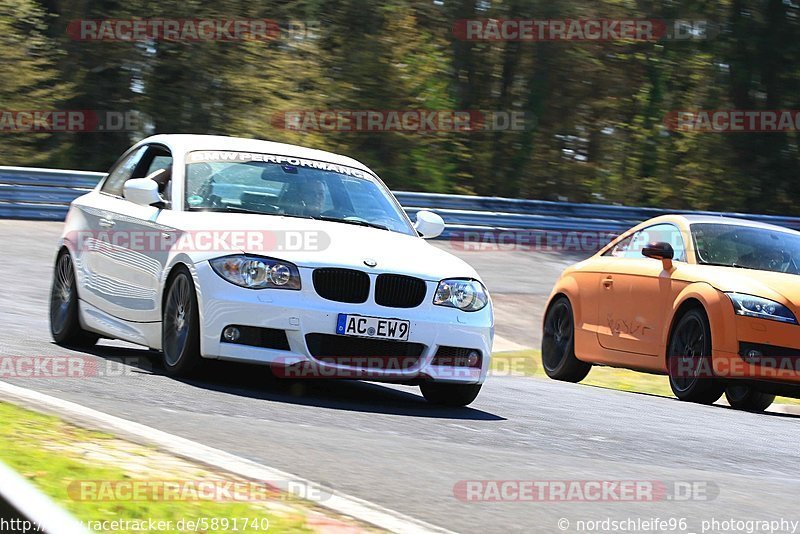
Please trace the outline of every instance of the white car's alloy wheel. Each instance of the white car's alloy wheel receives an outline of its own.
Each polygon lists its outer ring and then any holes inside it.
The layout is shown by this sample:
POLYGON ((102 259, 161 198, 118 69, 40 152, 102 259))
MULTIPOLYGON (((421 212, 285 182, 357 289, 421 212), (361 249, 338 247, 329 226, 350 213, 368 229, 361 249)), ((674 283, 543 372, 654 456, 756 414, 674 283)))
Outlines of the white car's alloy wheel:
POLYGON ((62 254, 57 260, 53 284, 51 299, 51 321, 54 332, 61 332, 66 328, 72 296, 75 279, 70 258, 68 254, 62 254))
POLYGON ((65 250, 61 251, 56 261, 50 299, 50 318, 51 334, 56 343, 66 346, 81 347, 86 347, 94 345, 98 339, 97 335, 83 330, 80 325, 78 314, 78 300, 76 280, 73 264, 70 254, 65 250))
POLYGON ((199 326, 197 304, 194 285, 188 272, 183 268, 172 279, 168 287, 163 311, 162 334, 162 349, 164 356, 165 369, 169 375, 186 375, 195 370, 201 360, 199 353, 199 326))

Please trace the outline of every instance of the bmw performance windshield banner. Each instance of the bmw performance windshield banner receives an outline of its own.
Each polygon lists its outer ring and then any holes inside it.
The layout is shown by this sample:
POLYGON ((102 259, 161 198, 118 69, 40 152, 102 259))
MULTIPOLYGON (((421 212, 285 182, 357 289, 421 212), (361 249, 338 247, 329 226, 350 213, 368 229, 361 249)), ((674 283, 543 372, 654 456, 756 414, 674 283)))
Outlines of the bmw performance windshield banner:
POLYGON ((371 177, 368 173, 355 168, 314 160, 293 157, 247 152, 225 151, 196 151, 187 154, 187 163, 210 162, 259 162, 306 167, 325 171, 334 172, 360 178, 371 177))

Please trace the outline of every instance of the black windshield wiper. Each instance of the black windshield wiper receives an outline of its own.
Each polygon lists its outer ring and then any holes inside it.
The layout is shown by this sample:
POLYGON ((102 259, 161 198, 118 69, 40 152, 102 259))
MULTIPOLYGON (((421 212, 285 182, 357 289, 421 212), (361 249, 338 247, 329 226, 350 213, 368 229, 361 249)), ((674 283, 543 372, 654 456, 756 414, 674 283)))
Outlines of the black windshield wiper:
POLYGON ((361 219, 345 219, 333 217, 321 216, 320 215, 319 219, 325 221, 333 222, 337 222, 362 226, 375 228, 385 230, 389 230, 389 228, 383 225, 378 224, 369 222, 361 219))
POLYGON ((281 213, 268 213, 256 210, 252 210, 236 206, 226 206, 222 207, 204 207, 200 208, 194 207, 189 208, 190 211, 244 213, 249 214, 270 215, 284 217, 319 220, 349 224, 375 228, 385 230, 390 230, 386 226, 358 219, 343 219, 334 217, 320 216, 301 215, 281 213))
POLYGON ((254 214, 275 216, 296 218, 309 219, 318 219, 317 217, 300 215, 279 213, 273 213, 256 210, 253 210, 237 206, 226 206, 222 207, 189 208, 190 211, 213 212, 224 212, 235 213, 254 214))
POLYGON ((254 214, 267 215, 269 214, 260 211, 254 210, 250 210, 245 208, 233 206, 226 206, 222 207, 190 207, 188 211, 203 212, 224 212, 239 213, 254 214))
POLYGON ((734 263, 730 264, 724 263, 712 262, 702 261, 701 265, 720 266, 736 268, 745 269, 749 269, 751 268, 747 267, 734 263))
POLYGON ((321 220, 319 219, 321 218, 308 215, 289 214, 285 213, 277 213, 279 214, 274 214, 282 217, 297 218, 304 219, 321 220))

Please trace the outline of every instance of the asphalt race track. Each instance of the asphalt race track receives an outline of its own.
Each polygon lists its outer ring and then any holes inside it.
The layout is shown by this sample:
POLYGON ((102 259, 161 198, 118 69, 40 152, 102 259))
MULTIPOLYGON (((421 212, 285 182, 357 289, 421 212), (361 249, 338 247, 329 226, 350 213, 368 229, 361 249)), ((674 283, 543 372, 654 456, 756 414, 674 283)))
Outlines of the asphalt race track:
MULTIPOLYGON (((161 375, 157 355, 128 344, 102 341, 87 357, 137 359, 118 376, 84 378, 14 379, 10 382, 188 438, 329 485, 344 492, 458 532, 576 532, 580 520, 688 519, 687 529, 661 527, 662 532, 701 532, 701 521, 797 519, 800 420, 791 415, 742 413, 722 406, 697 406, 670 399, 529 378, 491 376, 476 402, 464 409, 442 409, 428 406, 415 388, 354 382, 275 381, 262 369, 220 364, 205 378, 180 382, 161 375), (664 496, 653 502, 463 502, 454 497, 454 487, 463 480, 570 480, 657 481, 671 488, 677 483, 694 483, 705 492, 686 500, 664 496)), ((48 332, 47 301, 59 223, 0 221, 3 260, 0 264, 2 334, 0 356, 31 356, 76 354, 53 344, 48 332)), ((561 268, 575 258, 527 251, 458 253, 473 263, 485 279, 497 305, 498 333, 516 344, 535 347, 542 303, 561 268)))

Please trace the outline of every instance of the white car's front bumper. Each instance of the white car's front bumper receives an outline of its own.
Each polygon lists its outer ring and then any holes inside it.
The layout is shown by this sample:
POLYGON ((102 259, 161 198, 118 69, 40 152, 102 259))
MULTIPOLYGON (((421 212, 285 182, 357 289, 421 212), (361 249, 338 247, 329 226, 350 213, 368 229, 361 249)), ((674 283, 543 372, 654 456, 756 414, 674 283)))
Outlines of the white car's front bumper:
MULTIPOLYGON (((414 308, 379 307, 374 300, 375 275, 370 274, 371 288, 369 299, 361 305, 327 300, 316 294, 312 281, 312 269, 300 267, 302 289, 298 291, 273 289, 255 290, 239 287, 224 280, 212 270, 207 261, 195 264, 195 272, 201 322, 201 352, 203 357, 284 366, 309 361, 319 373, 297 375, 397 381, 428 379, 445 382, 483 383, 489 369, 494 325, 491 303, 476 313, 431 304, 437 282, 426 282, 427 292, 422 304, 414 308), (401 357, 403 364, 391 364, 370 368, 368 377, 358 375, 352 366, 321 362, 311 354, 306 336, 310 334, 335 335, 339 313, 409 320, 410 324, 408 342, 423 345, 421 355, 409 366, 409 359, 401 357), (222 341, 222 331, 232 325, 274 329, 285 332, 289 350, 284 350, 222 341), (431 365, 439 347, 455 347, 476 350, 482 355, 480 367, 431 365)), ((358 365, 367 360, 355 358, 349 360, 345 358, 343 362, 358 365)))

